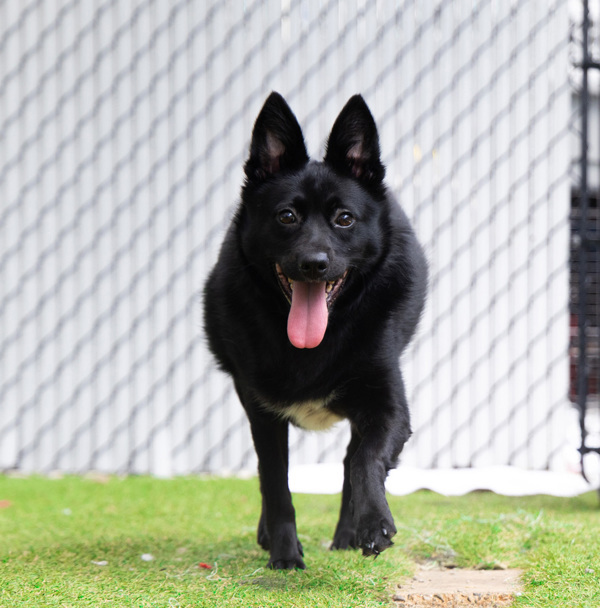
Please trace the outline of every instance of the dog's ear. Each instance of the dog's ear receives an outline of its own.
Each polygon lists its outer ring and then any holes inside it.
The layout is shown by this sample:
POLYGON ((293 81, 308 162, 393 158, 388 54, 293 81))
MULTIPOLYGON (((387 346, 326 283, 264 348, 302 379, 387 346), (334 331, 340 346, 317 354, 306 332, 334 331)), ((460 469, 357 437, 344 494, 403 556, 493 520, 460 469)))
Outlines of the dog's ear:
POLYGON ((257 118, 254 126, 250 148, 250 154, 244 169, 249 182, 261 182, 269 176, 281 171, 297 169, 305 165, 309 160, 301 128, 295 116, 282 96, 278 93, 272 92, 265 102, 257 118))
POLYGON ((349 100, 340 113, 333 126, 328 141, 324 160, 340 173, 348 175, 369 186, 380 186, 385 176, 385 168, 381 162, 378 131, 372 115, 362 96, 354 95, 349 100))

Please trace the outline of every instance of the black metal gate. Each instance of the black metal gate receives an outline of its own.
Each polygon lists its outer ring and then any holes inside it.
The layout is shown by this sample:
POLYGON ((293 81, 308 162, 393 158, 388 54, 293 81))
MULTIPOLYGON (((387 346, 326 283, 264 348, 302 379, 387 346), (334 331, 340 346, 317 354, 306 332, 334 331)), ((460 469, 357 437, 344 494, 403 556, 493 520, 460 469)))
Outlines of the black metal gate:
POLYGON ((598 41, 593 39, 594 25, 590 16, 589 0, 582 0, 582 18, 580 24, 574 24, 574 42, 581 47, 574 65, 580 75, 580 83, 578 92, 580 115, 579 131, 580 139, 580 155, 577 160, 579 175, 579 184, 575 187, 572 198, 571 293, 571 398, 578 408, 581 434, 580 452, 582 473, 586 481, 585 456, 591 453, 600 454, 597 433, 590 433, 590 425, 597 421, 600 410, 600 225, 600 211, 597 180, 593 185, 590 172, 600 170, 592 164, 599 161, 590 157, 592 138, 600 138, 600 132, 591 133, 592 112, 598 113, 599 86, 592 91, 590 77, 592 73, 600 74, 600 62, 598 58, 598 41))

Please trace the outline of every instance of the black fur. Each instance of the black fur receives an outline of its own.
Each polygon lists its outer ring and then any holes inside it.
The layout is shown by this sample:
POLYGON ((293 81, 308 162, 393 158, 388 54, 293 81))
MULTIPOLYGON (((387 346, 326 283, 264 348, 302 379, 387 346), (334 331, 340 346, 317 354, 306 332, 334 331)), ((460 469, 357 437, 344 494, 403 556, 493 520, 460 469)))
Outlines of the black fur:
POLYGON ((389 468, 393 468, 411 431, 399 357, 413 335, 423 308, 427 278, 425 258, 407 219, 385 187, 376 125, 363 99, 357 95, 348 100, 332 128, 323 163, 309 160, 299 123, 283 98, 274 92, 267 99, 255 123, 240 204, 223 243, 219 258, 205 285, 205 328, 211 349, 222 369, 231 375, 248 417, 259 462, 262 505, 257 542, 270 553, 269 566, 277 569, 304 568, 302 547, 297 537, 294 510, 288 486, 288 422, 324 427, 330 414, 350 421, 352 435, 344 463, 345 475, 339 521, 333 539, 332 549, 361 548, 364 555, 376 555, 391 545, 396 529, 385 496, 384 482, 389 468), (326 280, 334 285, 326 332, 306 349, 293 346, 287 330, 290 297, 277 274, 307 285, 307 290, 326 280))

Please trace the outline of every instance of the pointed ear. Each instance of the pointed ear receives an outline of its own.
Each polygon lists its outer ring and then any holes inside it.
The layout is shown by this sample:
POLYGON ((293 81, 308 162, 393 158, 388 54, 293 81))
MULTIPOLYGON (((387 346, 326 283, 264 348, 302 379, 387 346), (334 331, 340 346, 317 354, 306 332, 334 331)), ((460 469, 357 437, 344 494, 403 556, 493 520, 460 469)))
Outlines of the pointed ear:
POLYGON ((296 118, 286 102, 280 94, 273 92, 266 100, 257 118, 254 126, 250 148, 250 154, 244 168, 248 181, 254 183, 259 183, 269 176, 284 170, 296 169, 301 167, 309 161, 301 129, 296 118))
POLYGON ((381 164, 378 131, 372 115, 362 96, 356 95, 349 100, 336 119, 329 137, 324 160, 340 173, 353 177, 365 185, 378 186, 382 183, 385 173, 385 167, 381 164))

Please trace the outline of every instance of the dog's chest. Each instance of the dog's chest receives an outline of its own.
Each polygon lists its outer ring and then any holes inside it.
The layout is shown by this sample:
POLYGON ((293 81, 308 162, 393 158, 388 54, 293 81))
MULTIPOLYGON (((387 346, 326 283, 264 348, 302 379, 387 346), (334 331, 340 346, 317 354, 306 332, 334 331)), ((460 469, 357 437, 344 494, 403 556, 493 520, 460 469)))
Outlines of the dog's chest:
POLYGON ((332 399, 327 399, 309 400, 297 403, 286 405, 276 405, 265 403, 266 409, 275 413, 285 419, 306 430, 313 430, 315 431, 326 430, 344 418, 329 409, 328 406, 332 399))

